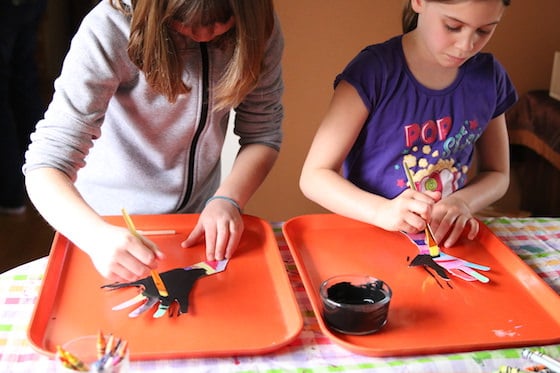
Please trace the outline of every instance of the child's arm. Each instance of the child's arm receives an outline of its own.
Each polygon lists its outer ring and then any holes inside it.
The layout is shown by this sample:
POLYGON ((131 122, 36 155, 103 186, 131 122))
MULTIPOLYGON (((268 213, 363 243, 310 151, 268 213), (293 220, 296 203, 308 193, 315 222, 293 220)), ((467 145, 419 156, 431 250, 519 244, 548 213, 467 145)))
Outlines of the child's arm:
POLYGON ((425 229, 425 220, 429 219, 435 196, 409 190, 392 200, 362 190, 341 176, 340 172, 343 162, 357 138, 369 114, 367 109, 357 92, 348 82, 341 81, 338 85, 326 114, 316 134, 304 164, 300 180, 300 187, 305 196, 332 212, 394 231, 400 230, 413 233, 425 229))
POLYGON ((155 268, 157 259, 164 257, 156 245, 146 239, 141 240, 133 236, 126 228, 114 226, 106 222, 85 202, 68 177, 61 171, 51 168, 37 168, 28 172, 26 176, 26 183, 29 196, 40 213, 52 226, 90 256, 94 265, 102 276, 115 281, 133 281, 148 275, 151 268, 155 268))
POLYGON ((484 133, 476 144, 478 153, 478 170, 476 175, 465 187, 440 201, 436 204, 432 216, 431 225, 438 243, 446 247, 453 246, 467 227, 468 230, 468 239, 474 239, 478 232, 478 223, 473 216, 474 213, 488 206, 503 196, 507 190, 509 183, 509 145, 505 117, 504 113, 491 121, 484 133))

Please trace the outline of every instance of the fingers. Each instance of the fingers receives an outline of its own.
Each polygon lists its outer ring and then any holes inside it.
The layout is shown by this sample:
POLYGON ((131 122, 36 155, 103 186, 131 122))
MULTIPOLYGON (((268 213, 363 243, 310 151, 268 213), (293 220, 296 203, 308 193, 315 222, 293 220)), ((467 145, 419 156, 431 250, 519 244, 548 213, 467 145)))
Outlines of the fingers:
MULTIPOLYGON (((396 230, 401 230, 410 233, 415 233, 424 230, 426 226, 426 221, 431 220, 432 211, 435 201, 431 196, 424 193, 418 192, 409 189, 406 190, 393 200, 393 203, 390 209, 397 213, 398 218, 395 226, 396 230)), ((437 198, 437 194, 433 196, 437 198)))
POLYGON ((470 240, 475 239, 479 231, 479 224, 476 218, 465 215, 459 215, 447 214, 442 220, 436 221, 436 218, 431 222, 431 226, 435 231, 434 233, 436 241, 447 248, 451 247, 457 243, 457 242, 463 234, 468 232, 467 237, 470 240))
POLYGON ((216 225, 214 229, 207 229, 205 234, 206 248, 206 254, 207 260, 222 260, 226 258, 230 258, 240 242, 243 226, 242 222, 227 221, 216 225))
MULTIPOLYGON (((143 236, 141 236, 142 240, 142 241, 147 248, 152 252, 157 260, 161 260, 165 259, 165 255, 154 242, 150 240, 143 236)), ((147 258, 149 262, 155 261, 151 258, 147 258)), ((148 262, 143 262, 146 263, 148 262)))
POLYGON ((90 251, 91 258, 101 275, 114 281, 125 282, 134 281, 147 276, 152 268, 157 268, 157 261, 165 257, 163 253, 152 241, 143 237, 138 238, 125 229, 111 227, 106 239, 98 242, 96 246, 106 247, 106 250, 96 250, 90 251))
POLYGON ((441 200, 442 196, 441 192, 437 191, 426 191, 423 193, 427 195, 435 202, 441 200))
POLYGON ((477 219, 473 217, 469 207, 463 200, 453 195, 451 195, 437 202, 433 210, 430 225, 433 229, 436 241, 441 245, 448 248, 456 244, 463 234, 470 240, 475 239, 479 231, 479 223, 477 219))
POLYGON ((121 281, 128 282, 135 281, 141 278, 145 277, 149 275, 150 271, 148 267, 137 260, 133 256, 128 255, 119 261, 119 263, 116 263, 111 272, 122 279, 121 281))
POLYGON ((405 214, 402 225, 398 229, 408 233, 416 233, 424 230, 426 226, 426 220, 417 214, 412 212, 409 212, 405 214))
POLYGON ((185 248, 193 246, 204 239, 206 247, 206 257, 208 261, 218 260, 222 260, 226 258, 231 258, 239 244, 243 230, 243 222, 241 218, 237 221, 229 220, 217 222, 216 221, 208 222, 204 225, 200 219, 197 224, 185 241, 180 244, 185 248))
POLYGON ((121 263, 135 273, 139 272, 141 267, 144 273, 148 270, 156 269, 158 265, 158 261, 165 259, 165 255, 156 244, 143 238, 144 246, 134 246, 128 249, 130 256, 123 258, 121 263))
POLYGON ((472 218, 470 219, 469 220, 469 224, 470 230, 468 235, 468 239, 473 240, 475 239, 478 234, 479 230, 479 223, 477 219, 473 218, 472 218))
POLYGON ((129 255, 122 255, 113 260, 104 267, 97 267, 102 276, 110 280, 117 282, 131 282, 147 276, 149 273, 149 269, 144 265, 129 255))
POLYGON ((205 231, 203 226, 200 220, 199 220, 197 224, 195 226, 193 230, 189 235, 186 240, 181 243, 182 248, 192 247, 193 246, 201 240, 204 236, 205 231))
POLYGON ((239 245, 244 228, 242 219, 237 225, 230 226, 230 238, 227 243, 224 254, 225 258, 231 258, 234 252, 239 245))
POLYGON ((402 194, 405 199, 407 199, 407 209, 411 212, 417 215, 427 222, 431 217, 433 207, 436 201, 429 195, 425 193, 417 192, 410 190, 402 194))

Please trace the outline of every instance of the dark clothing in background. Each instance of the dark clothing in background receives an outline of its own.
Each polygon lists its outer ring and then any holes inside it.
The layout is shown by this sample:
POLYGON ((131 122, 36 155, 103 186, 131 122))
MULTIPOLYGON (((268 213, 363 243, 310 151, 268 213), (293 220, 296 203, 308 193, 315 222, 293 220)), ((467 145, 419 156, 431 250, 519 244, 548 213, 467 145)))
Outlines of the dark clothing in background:
POLYGON ((23 175, 21 169, 24 159, 24 154, 29 142, 29 136, 37 122, 43 117, 44 109, 40 93, 36 59, 37 29, 46 6, 46 0, 0 0, 0 207, 9 208, 17 208, 25 205, 25 192, 23 175))

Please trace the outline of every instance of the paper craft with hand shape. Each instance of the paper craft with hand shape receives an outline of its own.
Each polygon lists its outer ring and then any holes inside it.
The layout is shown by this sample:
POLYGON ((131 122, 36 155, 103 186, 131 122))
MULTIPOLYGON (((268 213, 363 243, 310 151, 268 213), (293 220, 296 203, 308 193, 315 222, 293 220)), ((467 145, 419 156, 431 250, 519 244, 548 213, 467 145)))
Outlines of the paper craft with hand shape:
POLYGON ((116 283, 104 285, 100 288, 110 289, 111 290, 132 287, 136 287, 141 289, 141 293, 130 299, 112 308, 115 311, 124 309, 138 303, 143 302, 139 307, 130 312, 128 316, 132 318, 137 317, 159 303, 158 307, 153 316, 155 318, 160 318, 167 312, 174 302, 179 303, 179 308, 178 315, 188 312, 189 300, 189 296, 192 288, 197 280, 202 277, 223 271, 226 267, 228 260, 226 259, 221 261, 201 262, 185 268, 178 268, 163 272, 160 275, 168 291, 168 297, 161 296, 151 276, 146 277, 137 281, 126 283, 116 283))
POLYGON ((436 263, 440 265, 452 274, 464 280, 469 281, 479 281, 485 283, 489 282, 489 278, 485 276, 474 270, 475 269, 485 271, 489 271, 490 267, 477 264, 440 252, 440 256, 434 259, 436 263))
POLYGON ((410 234, 402 232, 419 250, 419 254, 410 262, 409 266, 413 267, 416 266, 423 266, 428 267, 434 270, 443 280, 448 281, 450 280, 445 269, 435 261, 435 258, 431 256, 430 252, 429 247, 426 241, 426 236, 424 232, 420 232, 415 234, 410 234))
POLYGON ((445 253, 441 252, 439 256, 435 258, 431 257, 428 246, 425 241, 425 235, 423 231, 416 234, 410 234, 404 233, 417 247, 420 253, 411 261, 410 266, 424 265, 435 270, 437 274, 445 280, 450 280, 445 271, 466 281, 479 281, 485 283, 489 282, 489 278, 474 270, 489 271, 490 267, 477 264, 455 257, 445 253))

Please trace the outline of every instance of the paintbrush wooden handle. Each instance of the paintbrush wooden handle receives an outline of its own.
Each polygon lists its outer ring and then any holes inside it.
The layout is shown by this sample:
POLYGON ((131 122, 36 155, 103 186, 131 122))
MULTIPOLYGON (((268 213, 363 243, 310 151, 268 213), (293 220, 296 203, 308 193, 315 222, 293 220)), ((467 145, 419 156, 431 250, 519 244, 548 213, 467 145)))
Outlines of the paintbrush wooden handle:
MULTIPOLYGON (((440 249, 434 237, 434 235, 429 224, 426 221, 426 227, 425 231, 426 239, 426 244, 428 245, 430 254, 432 257, 436 257, 440 255, 440 249)), ((407 163, 403 159, 403 166, 405 170, 406 176, 412 190, 417 191, 417 189, 413 179, 413 177, 407 163)))
MULTIPOLYGON (((168 297, 168 292, 158 272, 152 269, 151 272, 151 276, 157 289, 159 294, 163 297, 168 297)), ((130 216, 126 210, 122 207, 122 214, 126 224, 131 234, 142 240, 142 236, 138 233, 130 216)))

